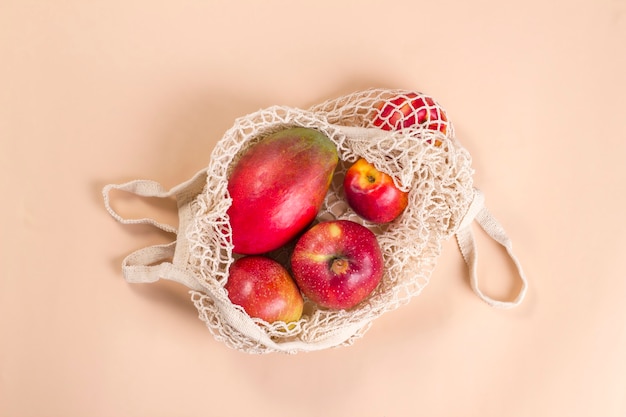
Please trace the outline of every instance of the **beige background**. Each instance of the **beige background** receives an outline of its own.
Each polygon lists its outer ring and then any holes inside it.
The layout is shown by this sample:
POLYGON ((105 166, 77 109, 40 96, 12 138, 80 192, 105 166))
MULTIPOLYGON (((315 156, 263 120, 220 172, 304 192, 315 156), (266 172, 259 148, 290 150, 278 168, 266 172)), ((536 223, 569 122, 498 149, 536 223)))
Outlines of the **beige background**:
MULTIPOLYGON (((2 200, 0 222, 0 416, 349 416, 626 416, 626 353, 625 206, 626 8, 625 0, 427 1, 158 1, 4 0, 0 2, 0 156, 2 200), (434 96, 447 110, 461 141, 473 155, 476 185, 485 192, 488 206, 507 230, 531 282, 528 297, 518 309, 494 310, 473 295, 455 241, 447 242, 429 286, 407 306, 380 318, 355 346, 309 354, 250 356, 229 349, 212 338, 180 284, 128 285, 121 276, 120 261, 131 250, 172 239, 149 228, 120 226, 104 211, 100 191, 103 184, 138 178, 156 179, 169 189, 206 165, 213 146, 236 117, 276 103, 303 107, 366 87, 395 87, 419 90, 434 96)), ((509 264, 492 242, 480 237, 480 274, 489 295, 508 297, 517 287, 509 264)), ((118 195, 115 206, 129 217, 148 214, 175 224, 172 206, 118 195)))

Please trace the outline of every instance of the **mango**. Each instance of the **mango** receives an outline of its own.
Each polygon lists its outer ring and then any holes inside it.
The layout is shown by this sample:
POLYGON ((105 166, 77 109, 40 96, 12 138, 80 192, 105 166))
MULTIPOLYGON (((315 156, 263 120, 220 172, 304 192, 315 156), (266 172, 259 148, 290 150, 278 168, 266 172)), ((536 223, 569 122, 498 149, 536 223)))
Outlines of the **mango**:
POLYGON ((324 134, 314 129, 295 127, 281 130, 264 138, 249 148, 236 163, 229 178, 228 190, 233 203, 227 212, 232 232, 233 252, 240 254, 261 254, 277 249, 290 241, 311 224, 317 215, 328 191, 334 171, 338 163, 338 154, 335 144, 324 134))

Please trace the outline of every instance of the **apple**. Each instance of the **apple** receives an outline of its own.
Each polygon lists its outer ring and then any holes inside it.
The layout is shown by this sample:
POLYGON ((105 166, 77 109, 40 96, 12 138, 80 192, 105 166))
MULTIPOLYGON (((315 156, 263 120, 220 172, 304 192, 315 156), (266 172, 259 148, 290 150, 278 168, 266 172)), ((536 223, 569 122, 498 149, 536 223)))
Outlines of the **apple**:
POLYGON ((314 129, 295 127, 284 129, 263 138, 248 149, 236 163, 228 180, 228 190, 232 203, 227 212, 232 233, 233 252, 246 255, 261 254, 275 250, 292 240, 312 223, 321 207, 329 188, 338 159, 336 145, 324 134, 314 129))
POLYGON ((399 189, 395 184, 391 176, 376 169, 374 165, 364 159, 360 158, 349 168, 345 175, 343 185, 346 199, 350 207, 361 217, 369 221, 377 223, 387 223, 398 217, 404 210, 408 203, 408 193, 399 189))
POLYGON ((234 261, 231 265, 227 282, 225 288, 232 303, 241 306, 249 316, 261 319, 269 323, 280 321, 287 323, 300 320, 303 310, 303 298, 297 286, 287 270, 278 262, 268 257, 261 255, 252 255, 242 257, 234 261))
MULTIPOLYGON (((406 92, 395 96, 387 100, 379 102, 375 105, 377 111, 372 121, 373 125, 387 131, 398 130, 415 126, 419 126, 446 134, 448 129, 448 121, 446 113, 440 105, 431 97, 421 93, 413 92, 406 92)), ((440 146, 442 141, 436 140, 435 145, 440 146)))
POLYGON ((320 306, 329 309, 350 309, 368 297, 378 285, 383 275, 384 262, 380 247, 374 233, 359 223, 347 220, 332 220, 318 223, 305 232, 297 241, 290 259, 292 274, 299 288, 306 297, 320 306))

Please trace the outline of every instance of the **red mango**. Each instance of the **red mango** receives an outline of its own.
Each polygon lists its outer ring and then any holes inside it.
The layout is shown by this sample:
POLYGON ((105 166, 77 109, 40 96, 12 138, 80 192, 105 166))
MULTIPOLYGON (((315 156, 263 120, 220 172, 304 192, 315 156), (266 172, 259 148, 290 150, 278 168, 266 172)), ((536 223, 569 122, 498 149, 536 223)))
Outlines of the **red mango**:
POLYGON ((236 164, 229 179, 228 190, 232 200, 232 206, 227 210, 232 232, 233 252, 241 254, 262 254, 279 248, 294 238, 314 220, 320 209, 330 185, 334 171, 338 163, 338 153, 335 145, 325 134, 313 129, 297 127, 282 130, 266 137, 249 148, 236 164))

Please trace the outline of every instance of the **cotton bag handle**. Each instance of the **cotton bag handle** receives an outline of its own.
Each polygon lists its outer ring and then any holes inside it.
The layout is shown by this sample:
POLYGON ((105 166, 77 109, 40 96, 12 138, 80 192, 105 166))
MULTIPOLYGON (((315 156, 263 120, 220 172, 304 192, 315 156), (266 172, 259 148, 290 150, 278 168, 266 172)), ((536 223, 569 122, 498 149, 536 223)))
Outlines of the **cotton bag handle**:
MULTIPOLYGON (((122 262, 122 271, 125 279, 130 283, 150 283, 155 282, 162 278, 174 281, 182 284, 193 290, 201 291, 205 289, 192 275, 170 262, 175 254, 177 240, 167 244, 150 246, 140 249, 128 255, 122 262)), ((113 209, 110 203, 110 190, 119 190, 129 192, 142 197, 150 197, 169 198, 183 192, 203 177, 207 173, 201 170, 189 180, 167 191, 160 183, 149 180, 135 180, 120 184, 110 184, 105 186, 102 191, 106 209, 117 221, 123 224, 149 224, 169 233, 178 234, 176 227, 158 222, 150 218, 128 219, 123 217, 113 209)))
POLYGON ((472 289, 476 295, 492 307, 503 308, 511 308, 520 304, 523 300, 527 291, 527 279, 519 261, 512 251, 512 243, 504 229, 487 209, 484 204, 485 199, 483 194, 480 190, 474 189, 474 197, 466 214, 463 219, 456 234, 456 238, 460 251, 469 270, 470 284, 472 289), (480 289, 477 270, 477 257, 478 259, 477 247, 471 227, 472 221, 476 221, 487 234, 491 238, 504 247, 515 266, 522 283, 519 293, 513 301, 503 301, 494 299, 484 294, 480 289))
POLYGON ((150 224, 166 232, 177 234, 177 229, 170 225, 160 223, 155 220, 150 218, 130 219, 126 219, 119 214, 111 207, 110 200, 110 192, 114 189, 129 192, 138 196, 145 197, 154 197, 167 198, 174 195, 174 189, 167 191, 162 185, 157 182, 149 180, 135 180, 120 184, 108 184, 102 189, 105 207, 112 217, 122 224, 150 224))

